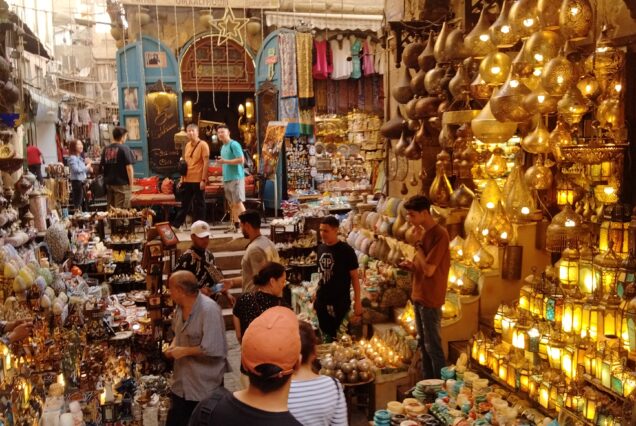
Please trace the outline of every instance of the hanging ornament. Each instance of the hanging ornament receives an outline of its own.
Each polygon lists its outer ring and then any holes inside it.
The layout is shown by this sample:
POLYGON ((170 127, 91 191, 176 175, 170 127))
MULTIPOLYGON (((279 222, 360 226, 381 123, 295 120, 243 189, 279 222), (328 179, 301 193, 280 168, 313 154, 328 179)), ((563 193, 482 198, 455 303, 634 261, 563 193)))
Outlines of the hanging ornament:
POLYGON ((555 113, 557 109, 557 104, 560 98, 556 96, 552 96, 544 89, 541 84, 523 99, 524 108, 528 111, 535 111, 541 115, 545 115, 555 113))
POLYGON ((418 63, 420 70, 426 73, 427 72, 435 67, 436 62, 434 54, 434 32, 430 31, 427 43, 425 48, 422 52, 418 57, 418 63))
POLYGON ((517 54, 514 58, 511 65, 511 71, 516 75, 520 77, 527 77, 531 75, 535 70, 532 65, 532 61, 530 57, 526 48, 527 40, 524 40, 521 48, 517 54))
POLYGON ((217 41, 217 45, 220 46, 226 43, 230 39, 237 41, 240 45, 244 45, 243 35, 243 31, 249 20, 248 18, 236 18, 233 9, 230 7, 226 7, 223 17, 220 20, 216 21, 216 25, 219 30, 217 41))
POLYGON ((559 30, 559 20, 560 2, 556 0, 538 0, 537 7, 539 15, 540 25, 542 29, 551 30, 559 30))
POLYGON ((450 200, 450 207, 459 208, 469 208, 474 200, 475 196, 474 192, 462 183, 452 194, 450 200))
POLYGON ((466 69, 463 63, 458 66, 457 72, 450 82, 448 87, 453 99, 465 98, 469 91, 471 82, 466 69))
POLYGON ((502 196, 501 192, 497 183, 494 179, 488 179, 484 188, 480 196, 480 202, 485 212, 488 209, 494 209, 497 203, 501 200, 502 196))
POLYGON ((446 41, 451 30, 445 20, 441 29, 436 39, 434 46, 434 57, 438 63, 445 63, 449 61, 450 52, 446 51, 446 41))
POLYGON ((523 138, 520 144, 525 151, 534 154, 546 154, 550 152, 549 137, 550 135, 544 124, 544 120, 540 118, 534 130, 529 134, 523 138))
POLYGON ((536 211, 536 206, 534 198, 524 178, 524 171, 519 158, 515 164, 505 183, 503 194, 506 211, 512 220, 516 222, 521 222, 527 220, 531 212, 536 211))
POLYGON ((614 74, 623 66, 624 60, 624 53, 615 47, 609 35, 607 26, 604 26, 598 39, 594 51, 585 61, 585 67, 586 71, 592 73, 600 80, 610 75, 614 74))
POLYGON ((478 72, 475 78, 470 85, 470 94, 474 99, 484 101, 490 98, 493 92, 493 86, 488 85, 485 80, 481 76, 478 72))
POLYGON ((585 39, 588 35, 592 26, 593 20, 593 13, 592 6, 589 0, 563 0, 559 13, 559 24, 561 33, 567 38, 571 40, 580 40, 585 39))
POLYGON ((501 122, 492 114, 490 100, 476 117, 471 122, 472 132, 477 139, 484 143, 505 143, 513 136, 517 128, 517 122, 501 122))
POLYGON ((539 155, 536 160, 534 165, 529 168, 528 169, 525 174, 525 180, 529 188, 535 190, 545 190, 550 188, 552 184, 553 178, 551 170, 543 164, 543 161, 539 155))
POLYGON ((595 76, 591 73, 587 73, 577 82, 576 86, 580 91, 582 95, 589 99, 593 101, 601 94, 600 86, 595 76))
POLYGON ((546 30, 541 30, 532 34, 528 39, 525 48, 531 64, 534 68, 541 68, 549 61, 558 55, 563 44, 563 40, 557 32, 546 30))
POLYGON ((489 31, 489 24, 488 19, 485 14, 485 7, 481 13, 478 22, 464 39, 464 45, 470 56, 480 59, 492 52, 496 50, 496 47, 492 41, 489 31))
POLYGON ((509 19, 512 2, 509 0, 504 0, 501 7, 501 11, 495 22, 490 26, 489 31, 493 43, 499 48, 508 48, 514 46, 519 39, 519 35, 512 31, 509 19))
POLYGON ((460 61, 470 56, 471 56, 465 46, 464 38, 464 34, 461 28, 459 26, 450 32, 446 40, 446 44, 445 51, 448 52, 448 59, 451 61, 460 61))
POLYGON ((624 112, 620 100, 617 96, 612 96, 603 100, 600 104, 596 112, 596 118, 599 122, 601 128, 608 130, 623 128, 625 125, 624 112))
POLYGON ((466 235, 475 234, 481 221, 484 214, 484 210, 479 200, 475 197, 471 203, 469 210, 466 217, 464 221, 464 231, 466 235))

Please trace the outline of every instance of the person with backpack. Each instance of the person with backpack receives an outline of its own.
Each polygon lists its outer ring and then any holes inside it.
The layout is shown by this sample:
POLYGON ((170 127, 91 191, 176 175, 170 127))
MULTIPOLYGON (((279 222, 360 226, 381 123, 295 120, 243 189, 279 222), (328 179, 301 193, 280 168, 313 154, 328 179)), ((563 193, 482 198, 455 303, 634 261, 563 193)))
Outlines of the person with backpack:
POLYGON ((239 226, 239 215, 245 211, 244 203, 245 199, 245 174, 244 169, 245 157, 240 143, 230 138, 230 132, 228 127, 224 124, 217 126, 217 131, 218 139, 224 144, 221 148, 221 155, 217 162, 222 165, 222 171, 225 197, 230 207, 231 213, 231 224, 227 232, 238 232, 239 226))
POLYGON ((294 312, 288 308, 279 306, 268 309, 251 323, 243 336, 241 348, 241 358, 242 370, 249 376, 249 383, 246 389, 231 393, 223 388, 217 390, 214 394, 197 405, 190 419, 189 426, 272 426, 298 426, 302 424, 288 410, 288 397, 292 375, 299 367, 301 345, 299 331, 299 323, 294 312))

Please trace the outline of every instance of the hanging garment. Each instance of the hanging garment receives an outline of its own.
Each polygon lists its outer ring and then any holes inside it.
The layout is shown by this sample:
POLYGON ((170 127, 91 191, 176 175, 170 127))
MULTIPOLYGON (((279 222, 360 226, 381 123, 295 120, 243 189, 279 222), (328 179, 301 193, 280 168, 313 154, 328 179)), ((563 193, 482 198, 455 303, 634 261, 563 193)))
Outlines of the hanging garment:
POLYGON ((298 86, 298 94, 300 106, 302 108, 310 108, 315 105, 312 70, 312 61, 313 39, 310 33, 296 33, 296 54, 297 64, 298 86))
POLYGON ((331 79, 338 80, 349 79, 352 71, 352 64, 349 59, 351 55, 351 45, 349 39, 346 38, 340 41, 334 39, 330 41, 330 45, 333 57, 333 70, 331 74, 331 79))
POLYGON ((380 43, 376 43, 375 48, 374 66, 376 74, 382 75, 384 74, 386 67, 385 49, 381 45, 380 43))
POLYGON ((290 97, 288 98, 282 98, 279 103, 280 115, 280 121, 288 123, 286 130, 286 135, 300 135, 300 112, 298 102, 298 98, 294 97, 290 97))
POLYGON ((294 33, 281 33, 279 36, 279 49, 281 73, 281 97, 283 98, 297 96, 296 48, 295 35, 294 33))
POLYGON ((352 66, 351 79, 358 79, 362 76, 361 61, 361 56, 362 44, 360 40, 356 38, 351 44, 351 60, 352 66))
POLYGON ((314 40, 313 59, 313 66, 312 73, 315 80, 323 80, 328 78, 329 74, 333 71, 332 56, 331 50, 329 44, 326 40, 314 40))
POLYGON ((369 76, 375 73, 374 61, 375 59, 375 46, 370 40, 366 39, 363 45, 362 67, 364 76, 369 76))

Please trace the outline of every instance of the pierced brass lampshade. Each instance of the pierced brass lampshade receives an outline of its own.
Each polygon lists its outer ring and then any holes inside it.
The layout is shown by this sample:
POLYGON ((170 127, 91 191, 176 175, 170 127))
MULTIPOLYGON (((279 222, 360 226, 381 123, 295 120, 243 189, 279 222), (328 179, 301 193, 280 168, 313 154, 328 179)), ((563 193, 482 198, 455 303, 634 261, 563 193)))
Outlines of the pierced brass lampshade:
POLYGON ((532 34, 528 39, 526 43, 527 57, 534 68, 540 68, 547 64, 550 60, 558 55, 563 43, 561 36, 557 32, 546 30, 541 30, 532 34))
POLYGON ((596 112, 596 118, 599 122, 601 128, 608 129, 614 129, 621 128, 625 126, 624 110, 619 98, 614 95, 603 100, 600 104, 596 112))
POLYGON ((526 110, 523 105, 523 99, 531 92, 518 78, 511 74, 498 92, 493 95, 490 101, 491 111, 496 119, 503 122, 523 122, 527 120, 531 117, 531 113, 526 110))
POLYGON ((489 99, 492 94, 493 90, 493 86, 488 85, 484 79, 483 79, 479 73, 477 73, 476 77, 470 85, 470 94, 474 99, 479 100, 484 100, 489 99))
POLYGON ((508 48, 514 46, 519 39, 519 36, 513 32, 509 21, 510 11, 512 4, 511 0, 504 0, 501 7, 501 11, 498 17, 495 21, 489 28, 489 32, 493 43, 499 48, 508 48))
POLYGON ((585 39, 588 35, 593 23, 593 13, 592 6, 589 0, 563 0, 559 13, 559 23, 561 33, 567 38, 571 40, 578 40, 585 39))
POLYGON ((578 76, 575 66, 566 57, 560 54, 549 61, 544 68, 542 74, 542 85, 549 94, 556 96, 562 96, 567 92, 569 88, 573 86, 578 76))
POLYGON ((556 96, 552 96, 540 85, 523 99, 524 108, 529 111, 535 111, 543 115, 555 113, 557 109, 557 104, 560 98, 556 96))
POLYGON ((550 168, 546 167, 543 163, 539 155, 536 160, 534 165, 530 167, 526 170, 524 178, 529 188, 535 190, 545 190, 550 188, 553 181, 553 177, 550 168))
POLYGON ((580 240, 583 240, 583 218, 571 209, 570 204, 566 204, 561 211, 553 217, 551 222, 546 231, 546 249, 551 252, 561 252, 568 247, 577 247, 580 240))
POLYGON ((509 19, 512 31, 522 39, 528 38, 532 34, 540 29, 540 24, 537 7, 538 3, 538 0, 518 0, 511 6, 509 19))
POLYGON ((488 19, 485 14, 485 9, 482 9, 479 19, 476 25, 464 39, 464 45, 469 55, 478 59, 485 57, 489 53, 495 51, 496 47, 492 40, 489 31, 489 24, 488 19))
POLYGON ((505 176, 508 172, 507 159, 503 156, 504 152, 503 149, 497 146, 493 151, 485 166, 485 170, 487 175, 492 178, 499 178, 505 176))
POLYGON ((528 53, 528 49, 526 48, 527 42, 527 38, 523 43, 522 47, 513 60, 511 66, 511 70, 516 74, 521 77, 526 77, 531 75, 534 71, 533 63, 528 53))
POLYGON ((504 83, 510 71, 511 61, 509 56, 502 52, 491 52, 480 62, 479 73, 485 82, 491 85, 500 85, 504 83))
POLYGON ((588 73, 579 79, 576 85, 579 90, 581 91, 582 95, 591 100, 595 100, 601 93, 600 87, 599 83, 594 75, 590 73, 588 73))
POLYGON ((513 136, 517 128, 517 123, 513 122, 501 122, 496 119, 491 110, 490 102, 489 101, 479 114, 471 122, 471 126, 473 134, 477 139, 484 143, 505 143, 513 136))
POLYGON ((580 122, 583 116, 588 110, 588 103, 576 86, 572 86, 565 95, 558 103, 557 110, 560 116, 570 125, 577 124, 580 122))
POLYGON ((596 43, 596 47, 594 51, 585 61, 585 70, 592 73, 599 79, 616 73, 624 64, 624 53, 615 47, 608 33, 607 27, 604 27, 596 43))
POLYGON ((537 7, 541 28, 549 30, 559 30, 559 18, 560 2, 555 0, 538 0, 537 7))
POLYGON ((564 161, 561 149, 564 146, 569 146, 575 144, 571 134, 570 130, 564 122, 558 119, 556 127, 552 131, 549 136, 549 141, 550 148, 556 161, 559 162, 564 161))
POLYGON ((506 211, 513 221, 522 221, 527 220, 530 213, 536 211, 536 202, 524 178, 524 171, 522 166, 518 160, 509 175, 504 186, 503 194, 506 211))
POLYGON ((523 138, 520 144, 525 151, 534 154, 546 154, 550 152, 549 138, 550 134, 546 128, 543 119, 540 118, 537 125, 533 131, 523 138))

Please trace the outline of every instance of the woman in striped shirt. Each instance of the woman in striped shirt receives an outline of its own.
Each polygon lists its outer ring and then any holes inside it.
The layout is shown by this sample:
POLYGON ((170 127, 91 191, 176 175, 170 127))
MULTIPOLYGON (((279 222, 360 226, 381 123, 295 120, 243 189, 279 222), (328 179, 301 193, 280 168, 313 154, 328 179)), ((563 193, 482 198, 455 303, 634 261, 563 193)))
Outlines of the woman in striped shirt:
POLYGON ((332 377, 317 375, 312 369, 313 362, 316 358, 316 351, 317 339, 311 324, 300 320, 301 353, 302 363, 299 369, 294 373, 288 400, 289 410, 297 420, 305 426, 337 426, 348 425, 347 408, 342 386, 339 381, 332 377))

